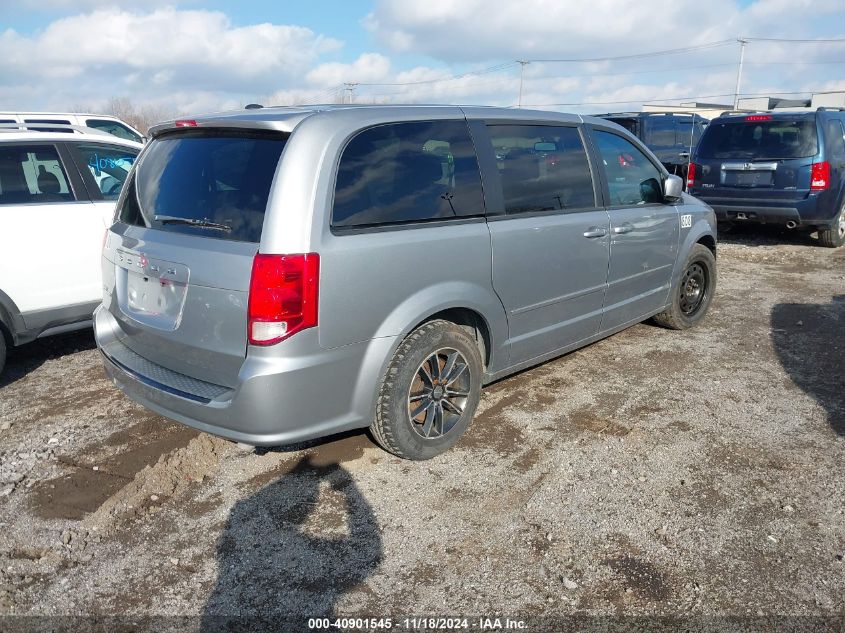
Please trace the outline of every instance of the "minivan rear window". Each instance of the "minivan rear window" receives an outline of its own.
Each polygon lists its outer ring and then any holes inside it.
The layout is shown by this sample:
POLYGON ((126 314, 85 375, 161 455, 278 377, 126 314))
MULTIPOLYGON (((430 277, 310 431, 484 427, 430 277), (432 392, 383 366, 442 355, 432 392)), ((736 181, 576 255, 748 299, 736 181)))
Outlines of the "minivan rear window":
POLYGON ((149 144, 127 186, 127 192, 119 212, 119 219, 123 222, 167 231, 240 241, 259 242, 271 184, 288 135, 275 132, 218 130, 203 130, 172 133, 155 139, 149 144))
POLYGON ((761 120, 716 121, 710 124, 700 142, 697 153, 702 158, 725 159, 787 159, 811 157, 818 153, 817 127, 814 118, 774 118, 770 120, 761 120))

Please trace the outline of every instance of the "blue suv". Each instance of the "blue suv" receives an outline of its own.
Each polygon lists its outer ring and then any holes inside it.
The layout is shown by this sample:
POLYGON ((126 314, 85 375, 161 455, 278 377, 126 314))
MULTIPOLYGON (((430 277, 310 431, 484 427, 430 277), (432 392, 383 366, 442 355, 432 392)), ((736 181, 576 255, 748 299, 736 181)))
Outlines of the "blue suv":
POLYGON ((710 122, 694 152, 688 175, 688 191, 714 208, 719 220, 776 224, 818 232, 820 245, 837 248, 845 243, 845 108, 820 108, 815 111, 799 111, 755 113, 726 113, 710 122))

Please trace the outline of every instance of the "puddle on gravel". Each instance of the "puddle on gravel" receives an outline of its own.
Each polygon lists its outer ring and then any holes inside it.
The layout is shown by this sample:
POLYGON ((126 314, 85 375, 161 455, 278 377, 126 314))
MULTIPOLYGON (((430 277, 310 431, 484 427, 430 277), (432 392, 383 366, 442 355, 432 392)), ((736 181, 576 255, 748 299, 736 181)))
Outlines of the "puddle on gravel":
POLYGON ((135 425, 112 434, 100 443, 87 446, 76 455, 59 455, 58 459, 71 470, 66 475, 42 482, 33 487, 30 505, 37 516, 46 519, 63 519, 80 520, 86 514, 94 511, 117 491, 132 480, 144 467, 156 463, 161 456, 186 445, 199 434, 196 430, 151 415, 135 425), (97 459, 97 455, 103 455, 103 459, 97 459))

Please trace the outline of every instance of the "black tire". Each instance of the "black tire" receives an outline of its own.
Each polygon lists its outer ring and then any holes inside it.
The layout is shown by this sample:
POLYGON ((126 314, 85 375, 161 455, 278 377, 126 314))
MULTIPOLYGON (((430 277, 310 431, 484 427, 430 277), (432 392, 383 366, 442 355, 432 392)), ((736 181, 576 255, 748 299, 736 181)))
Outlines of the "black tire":
POLYGON ((845 205, 844 203, 836 218, 832 227, 824 229, 819 229, 818 234, 819 244, 824 247, 833 248, 839 247, 845 245, 845 205))
POLYGON ((667 328, 681 330, 693 327, 704 318, 712 301, 716 286, 717 277, 716 260, 711 250, 702 244, 697 244, 692 247, 681 272, 671 290, 671 302, 669 308, 652 318, 657 324, 667 328))
POLYGON ((7 353, 7 349, 5 337, 2 328, 0 328, 0 374, 2 374, 5 364, 7 353))
POLYGON ((463 435, 475 412, 480 397, 483 367, 479 346, 467 330, 449 321, 435 320, 424 324, 408 335, 398 348, 387 370, 379 393, 375 418, 370 428, 372 434, 380 446, 399 457, 414 460, 429 459, 449 449, 463 435), (451 362, 450 371, 443 377, 444 371, 451 362), (425 374, 432 383, 426 385, 425 374), (441 432, 438 436, 438 419, 441 432))

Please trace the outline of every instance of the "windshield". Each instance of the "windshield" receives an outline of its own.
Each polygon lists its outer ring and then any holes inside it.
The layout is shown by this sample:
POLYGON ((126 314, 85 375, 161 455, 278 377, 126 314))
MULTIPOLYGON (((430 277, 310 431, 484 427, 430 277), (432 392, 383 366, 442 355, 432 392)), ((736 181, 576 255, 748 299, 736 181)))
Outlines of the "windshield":
POLYGON ((277 133, 202 130, 177 133, 154 139, 145 151, 127 188, 127 193, 119 213, 120 220, 126 223, 168 231, 241 241, 259 242, 271 185, 287 136, 277 133))
POLYGON ((714 122, 710 124, 702 138, 697 153, 702 158, 727 159, 787 159, 811 157, 816 155, 818 151, 817 129, 814 118, 792 119, 779 118, 762 121, 744 121, 714 122))

